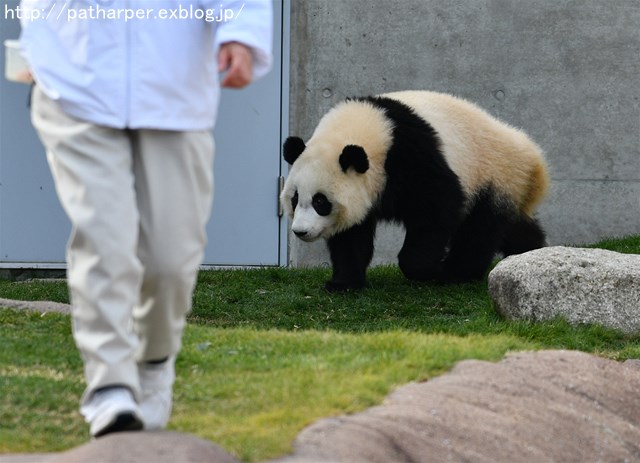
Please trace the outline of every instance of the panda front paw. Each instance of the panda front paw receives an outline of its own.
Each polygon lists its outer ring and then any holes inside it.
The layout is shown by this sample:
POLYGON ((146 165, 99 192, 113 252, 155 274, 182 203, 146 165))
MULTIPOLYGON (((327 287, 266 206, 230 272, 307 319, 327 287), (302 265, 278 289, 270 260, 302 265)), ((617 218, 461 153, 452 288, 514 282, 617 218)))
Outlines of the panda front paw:
POLYGON ((363 289, 366 285, 366 281, 358 282, 343 282, 330 280, 325 283, 325 288, 328 292, 337 293, 345 293, 351 291, 357 291, 363 289))

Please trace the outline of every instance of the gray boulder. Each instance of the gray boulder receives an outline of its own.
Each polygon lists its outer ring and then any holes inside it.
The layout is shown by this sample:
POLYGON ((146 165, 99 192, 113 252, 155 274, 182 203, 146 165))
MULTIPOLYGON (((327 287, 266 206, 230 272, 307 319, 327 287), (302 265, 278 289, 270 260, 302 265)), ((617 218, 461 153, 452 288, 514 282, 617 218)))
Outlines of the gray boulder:
POLYGON ((6 308, 19 309, 38 312, 42 313, 53 312, 65 314, 71 314, 71 306, 67 304, 49 301, 23 301, 0 298, 0 308, 6 308))
POLYGON ((606 250, 562 247, 548 247, 503 259, 490 273, 488 281, 490 294, 496 310, 508 319, 521 319, 533 321, 541 321, 562 317, 572 324, 598 324, 628 333, 640 333, 640 255, 623 254, 606 250))

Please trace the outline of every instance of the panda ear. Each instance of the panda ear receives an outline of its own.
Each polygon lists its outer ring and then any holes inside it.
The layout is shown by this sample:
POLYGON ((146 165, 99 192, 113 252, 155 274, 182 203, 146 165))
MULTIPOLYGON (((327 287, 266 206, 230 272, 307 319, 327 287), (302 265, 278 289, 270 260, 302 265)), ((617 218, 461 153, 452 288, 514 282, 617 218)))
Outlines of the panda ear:
POLYGON ((343 150, 342 154, 340 155, 339 160, 343 172, 347 171, 349 167, 353 167, 355 171, 361 174, 367 171, 369 167, 369 161, 366 152, 362 147, 355 145, 347 145, 343 150))
POLYGON ((303 140, 299 137, 291 136, 286 139, 283 145, 283 156, 286 162, 291 165, 295 162, 302 152, 305 150, 306 146, 303 140))

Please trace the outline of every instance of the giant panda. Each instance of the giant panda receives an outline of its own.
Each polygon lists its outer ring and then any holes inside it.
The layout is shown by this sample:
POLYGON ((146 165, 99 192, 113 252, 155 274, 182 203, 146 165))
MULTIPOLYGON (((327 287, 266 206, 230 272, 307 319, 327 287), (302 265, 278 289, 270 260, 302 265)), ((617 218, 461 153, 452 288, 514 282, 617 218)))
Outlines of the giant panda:
POLYGON ((451 95, 427 91, 402 91, 368 97, 350 98, 338 104, 323 117, 308 142, 292 135, 283 143, 283 157, 291 166, 280 198, 282 206, 291 220, 291 229, 299 239, 309 242, 322 238, 327 241, 333 269, 332 278, 325 284, 328 291, 346 291, 365 287, 367 269, 372 259, 377 221, 385 220, 403 224, 406 234, 398 258, 399 268, 409 280, 441 282, 464 282, 482 279, 495 256, 515 254, 545 246, 545 235, 533 213, 545 195, 550 181, 542 150, 524 133, 499 121, 472 103, 451 95))

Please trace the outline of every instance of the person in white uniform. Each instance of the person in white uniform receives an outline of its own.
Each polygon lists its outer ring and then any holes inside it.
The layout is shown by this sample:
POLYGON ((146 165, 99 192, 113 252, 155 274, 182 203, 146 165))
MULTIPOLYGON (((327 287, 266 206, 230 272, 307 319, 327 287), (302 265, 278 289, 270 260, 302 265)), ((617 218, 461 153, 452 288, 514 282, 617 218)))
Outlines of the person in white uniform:
POLYGON ((239 89, 267 73, 272 65, 272 0, 72 0, 21 0, 21 47, 35 82, 31 103, 32 122, 44 145, 59 198, 73 226, 67 249, 67 273, 72 305, 73 336, 83 360, 87 386, 79 407, 95 438, 116 431, 165 428, 171 415, 174 366, 206 241, 206 227, 213 197, 213 128, 217 113, 220 85, 239 89))

